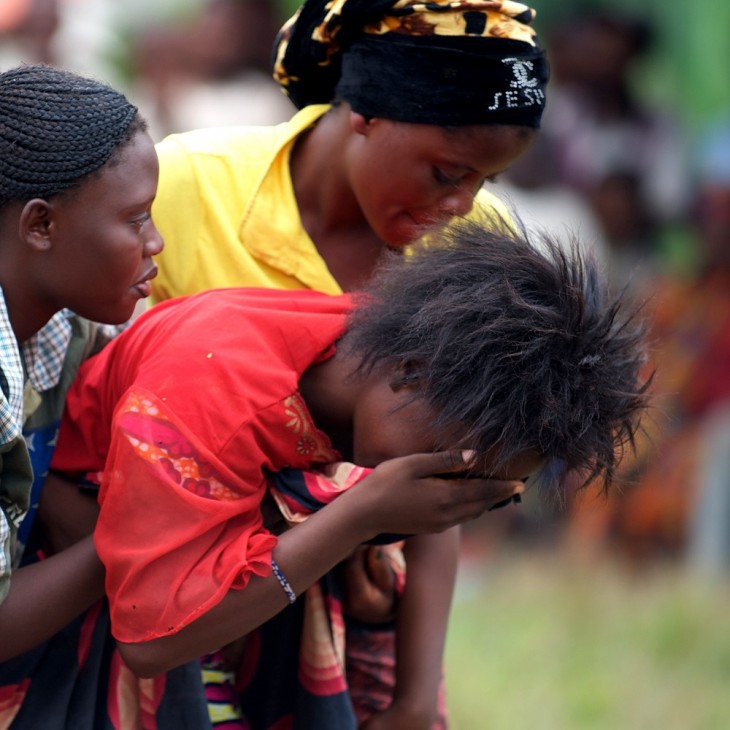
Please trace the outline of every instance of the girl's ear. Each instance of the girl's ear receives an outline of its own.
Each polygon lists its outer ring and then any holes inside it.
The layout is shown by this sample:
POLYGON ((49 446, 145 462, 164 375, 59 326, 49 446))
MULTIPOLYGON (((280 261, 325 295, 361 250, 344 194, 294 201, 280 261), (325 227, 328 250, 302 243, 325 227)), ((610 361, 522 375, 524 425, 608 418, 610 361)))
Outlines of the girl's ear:
POLYGON ((52 209, 48 202, 42 199, 36 198, 29 201, 24 205, 19 218, 19 237, 36 251, 48 251, 51 247, 52 209))
POLYGON ((412 389, 416 387, 420 380, 420 374, 414 363, 407 363, 398 367, 389 380, 389 387, 393 392, 397 392, 403 389, 412 389))

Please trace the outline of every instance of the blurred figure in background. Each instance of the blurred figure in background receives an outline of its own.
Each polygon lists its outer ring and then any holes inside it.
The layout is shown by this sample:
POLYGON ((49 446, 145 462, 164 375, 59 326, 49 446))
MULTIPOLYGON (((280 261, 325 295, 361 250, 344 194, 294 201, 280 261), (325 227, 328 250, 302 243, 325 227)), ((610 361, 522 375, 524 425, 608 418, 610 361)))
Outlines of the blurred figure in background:
POLYGON ((647 21, 612 10, 594 10, 577 15, 554 26, 546 37, 553 72, 550 101, 543 120, 544 142, 553 145, 553 173, 555 181, 569 185, 585 197, 601 224, 611 252, 610 264, 613 280, 623 285, 629 277, 641 278, 652 273, 658 261, 658 237, 664 226, 684 219, 688 202, 688 181, 682 132, 675 113, 657 107, 635 88, 635 72, 652 47, 653 30, 647 21))
POLYGON ((56 54, 53 45, 53 39, 59 26, 59 9, 58 0, 1 0, 0 5, 0 70, 9 68, 21 62, 54 64, 56 60, 56 54))
POLYGON ((653 328, 655 377, 652 428, 626 475, 625 493, 604 512, 598 503, 582 501, 577 516, 577 527, 593 541, 598 534, 617 541, 632 559, 641 563, 656 557, 682 558, 688 551, 695 563, 711 567, 730 566, 730 465, 727 458, 730 443, 730 221, 730 119, 707 132, 698 146, 694 199, 691 218, 696 257, 696 269, 680 274, 655 276, 647 290, 650 297, 647 310, 653 328))
POLYGON ((183 22, 157 24, 141 29, 132 43, 133 85, 152 119, 153 135, 158 139, 170 133, 200 128, 234 125, 271 125, 290 119, 295 109, 271 76, 271 50, 275 36, 282 23, 277 4, 269 0, 207 0, 198 11, 183 22))
POLYGON ((555 176, 555 148, 546 137, 538 137, 532 146, 499 177, 496 185, 490 188, 511 208, 515 210, 523 224, 529 229, 549 231, 555 239, 568 247, 575 238, 606 268, 609 264, 609 254, 608 245, 601 221, 583 195, 555 176))

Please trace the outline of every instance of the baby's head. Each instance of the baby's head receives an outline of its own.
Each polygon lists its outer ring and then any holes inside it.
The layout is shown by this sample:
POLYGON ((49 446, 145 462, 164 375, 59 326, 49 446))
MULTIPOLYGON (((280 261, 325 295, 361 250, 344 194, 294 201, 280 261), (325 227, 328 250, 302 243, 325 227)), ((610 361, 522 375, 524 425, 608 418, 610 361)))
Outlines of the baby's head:
POLYGON ((395 382, 408 386, 412 400, 425 402, 434 419, 433 430, 452 442, 439 444, 442 449, 464 444, 476 451, 475 470, 488 463, 490 474, 528 454, 540 456, 540 476, 553 483, 568 469, 583 473, 587 482, 599 476, 609 485, 624 447, 632 445, 642 412, 646 409, 643 331, 636 312, 624 312, 620 297, 611 297, 594 261, 575 246, 568 251, 544 235, 534 242, 503 221, 463 221, 444 233, 438 245, 415 247, 411 254, 391 257, 381 268, 355 311, 341 346, 359 362, 356 373, 363 376, 378 370, 395 382))

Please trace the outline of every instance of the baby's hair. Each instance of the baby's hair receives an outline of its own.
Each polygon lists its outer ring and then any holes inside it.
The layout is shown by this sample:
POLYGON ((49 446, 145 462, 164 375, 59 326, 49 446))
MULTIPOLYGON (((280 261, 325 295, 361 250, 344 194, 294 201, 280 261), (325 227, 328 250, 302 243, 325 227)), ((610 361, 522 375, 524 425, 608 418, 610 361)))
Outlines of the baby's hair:
POLYGON ((108 162, 113 162, 138 131, 146 130, 146 123, 126 97, 104 83, 53 67, 39 64, 19 66, 0 74, 0 208, 8 202, 50 197, 76 186, 84 177, 98 170, 108 162))
POLYGON ((547 459, 540 478, 555 484, 567 470, 578 470, 587 483, 600 476, 608 488, 624 449, 633 445, 640 418, 647 405, 643 328, 636 312, 624 314, 621 296, 610 297, 594 260, 574 244, 568 249, 541 233, 533 244, 524 230, 493 220, 461 221, 444 233, 437 246, 415 246, 411 254, 390 257, 380 268, 352 316, 350 326, 341 346, 360 359, 355 375, 366 375, 378 367, 395 374, 392 380, 413 384, 413 398, 424 397, 436 415, 436 427, 444 433, 461 434, 480 459, 496 459, 496 467, 527 451, 536 451, 547 459))

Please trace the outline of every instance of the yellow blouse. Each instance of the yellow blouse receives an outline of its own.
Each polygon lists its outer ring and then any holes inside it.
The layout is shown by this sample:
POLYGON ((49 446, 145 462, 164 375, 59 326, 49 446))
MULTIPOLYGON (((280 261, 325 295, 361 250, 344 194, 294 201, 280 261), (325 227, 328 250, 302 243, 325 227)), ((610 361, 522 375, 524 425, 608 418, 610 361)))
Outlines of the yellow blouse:
MULTIPOLYGON (((303 226, 294 193, 289 164, 291 150, 297 137, 319 119, 331 107, 317 104, 301 110, 289 122, 269 127, 236 127, 198 130, 169 136, 157 144, 160 167, 159 189, 152 211, 154 220, 165 240, 165 249, 155 258, 160 273, 152 282, 152 302, 215 288, 250 286, 285 289, 308 288, 336 295, 342 291, 303 226)), ((496 197, 482 190, 479 199, 482 205, 507 213, 496 197)))

